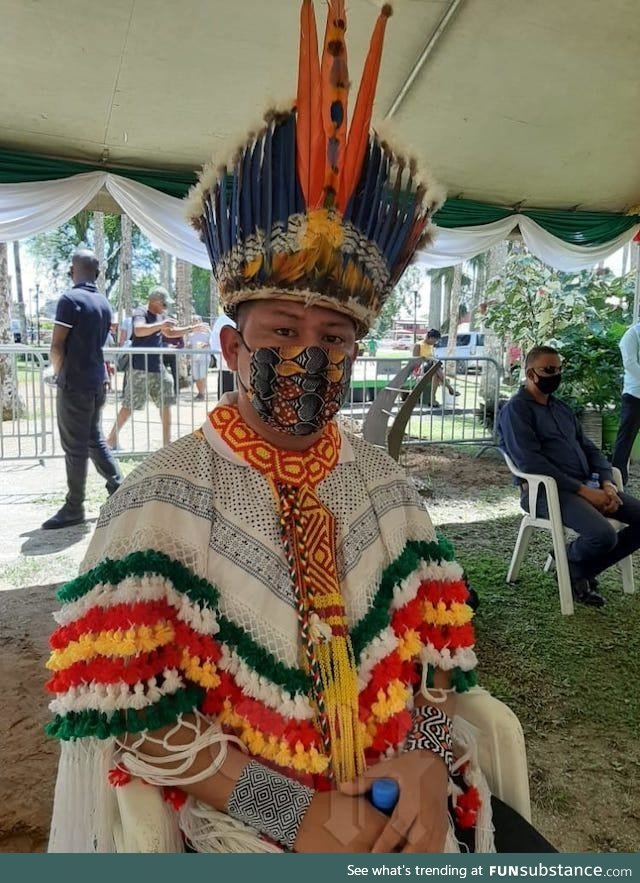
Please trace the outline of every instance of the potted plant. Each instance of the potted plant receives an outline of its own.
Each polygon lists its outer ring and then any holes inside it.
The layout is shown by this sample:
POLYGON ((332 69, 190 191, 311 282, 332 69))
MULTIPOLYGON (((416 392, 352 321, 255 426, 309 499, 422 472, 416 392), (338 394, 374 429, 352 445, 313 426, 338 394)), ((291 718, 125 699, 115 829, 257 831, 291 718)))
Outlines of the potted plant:
POLYGON ((573 408, 581 420, 585 433, 601 448, 603 441, 603 419, 607 427, 609 436, 616 431, 622 388, 622 364, 618 343, 627 327, 606 314, 602 318, 598 317, 584 323, 566 328, 554 342, 561 354, 564 363, 563 378, 559 396, 573 408))

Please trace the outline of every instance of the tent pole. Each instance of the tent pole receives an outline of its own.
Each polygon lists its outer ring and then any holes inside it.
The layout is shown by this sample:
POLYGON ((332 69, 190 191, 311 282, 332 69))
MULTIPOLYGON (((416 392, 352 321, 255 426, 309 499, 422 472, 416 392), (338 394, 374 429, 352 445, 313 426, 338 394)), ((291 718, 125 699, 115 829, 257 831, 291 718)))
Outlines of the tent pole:
POLYGON ((629 245, 632 248, 636 247, 637 251, 635 265, 635 286, 633 308, 633 322, 634 324, 640 321, 640 242, 633 242, 629 245))
POLYGON ((409 91, 413 83, 423 67, 449 23, 456 11, 464 0, 451 0, 450 4, 436 28, 430 36, 419 57, 409 74, 386 114, 384 119, 387 120, 393 117, 409 91))

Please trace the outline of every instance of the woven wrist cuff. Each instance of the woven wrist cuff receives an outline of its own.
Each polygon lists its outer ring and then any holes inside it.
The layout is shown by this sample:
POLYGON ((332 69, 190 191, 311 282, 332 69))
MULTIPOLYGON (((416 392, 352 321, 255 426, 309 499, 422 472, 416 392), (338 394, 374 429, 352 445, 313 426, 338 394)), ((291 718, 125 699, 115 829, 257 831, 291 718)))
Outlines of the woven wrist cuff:
POLYGON ((252 760, 245 767, 237 781, 228 802, 227 813, 236 819, 246 824, 290 850, 293 849, 300 825, 315 793, 312 789, 304 786, 252 760))
POLYGON ((439 755, 451 772, 454 762, 451 733, 452 721, 441 709, 430 706, 423 706, 412 710, 412 727, 406 740, 405 745, 405 751, 420 750, 427 750, 439 755))

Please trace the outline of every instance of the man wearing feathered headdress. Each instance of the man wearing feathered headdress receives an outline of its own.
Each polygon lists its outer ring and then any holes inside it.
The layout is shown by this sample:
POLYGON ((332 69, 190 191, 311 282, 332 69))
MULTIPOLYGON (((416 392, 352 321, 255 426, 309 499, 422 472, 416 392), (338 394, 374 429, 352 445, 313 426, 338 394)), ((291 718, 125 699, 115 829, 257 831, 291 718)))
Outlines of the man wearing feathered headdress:
MULTIPOLYGON (((222 330, 222 354, 236 375, 238 392, 223 398, 200 430, 147 458, 103 509, 80 575, 62 589, 50 661, 53 720, 48 729, 62 744, 50 849, 65 851, 129 849, 161 788, 168 801, 155 811, 152 840, 156 852, 188 847, 197 851, 428 852, 457 849, 460 836, 479 850, 493 850, 490 796, 478 768, 458 762, 452 723, 456 693, 473 686, 476 661, 469 592, 448 544, 436 536, 425 509, 400 468, 381 451, 345 434, 334 420, 347 393, 357 340, 365 335, 418 246, 424 241, 440 197, 407 160, 369 131, 388 5, 378 18, 348 131, 348 80, 344 0, 330 0, 323 50, 319 56, 312 0, 302 2, 298 96, 294 110, 266 115, 264 126, 227 160, 205 171, 192 197, 190 215, 209 252, 225 312, 237 323, 222 330), (391 819, 368 799, 373 781, 392 778, 400 790, 391 819), (135 824, 124 812, 139 801, 135 824)), ((544 848, 523 821, 529 851, 544 848)))

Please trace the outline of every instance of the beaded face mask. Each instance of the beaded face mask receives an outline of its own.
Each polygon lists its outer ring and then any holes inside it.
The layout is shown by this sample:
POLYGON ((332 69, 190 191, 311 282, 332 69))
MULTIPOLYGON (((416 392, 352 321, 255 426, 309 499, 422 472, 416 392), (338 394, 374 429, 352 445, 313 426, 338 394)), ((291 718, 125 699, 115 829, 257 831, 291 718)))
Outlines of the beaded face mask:
POLYGON ((338 348, 305 347, 297 346, 266 347, 251 351, 243 339, 243 344, 251 352, 248 394, 253 407, 264 422, 278 431, 289 435, 304 436, 318 432, 336 415, 343 403, 349 388, 353 359, 338 348))

